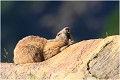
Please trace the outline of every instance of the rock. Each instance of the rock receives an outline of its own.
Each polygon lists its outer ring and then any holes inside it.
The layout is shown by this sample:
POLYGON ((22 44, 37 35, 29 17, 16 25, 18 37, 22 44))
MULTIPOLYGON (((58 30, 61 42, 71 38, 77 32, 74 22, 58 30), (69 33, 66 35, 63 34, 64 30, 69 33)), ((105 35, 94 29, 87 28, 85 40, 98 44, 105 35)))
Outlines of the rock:
POLYGON ((42 80, 40 79, 47 80, 66 80, 85 79, 91 80, 100 79, 119 79, 119 51, 120 53, 119 47, 120 45, 118 41, 119 41, 120 36, 118 35, 113 35, 115 36, 111 36, 104 39, 97 39, 85 40, 72 45, 67 48, 66 49, 55 56, 45 61, 36 63, 31 63, 16 65, 13 63, 0 63, 1 67, 0 74, 1 75, 0 78, 3 79, 35 79, 42 80))

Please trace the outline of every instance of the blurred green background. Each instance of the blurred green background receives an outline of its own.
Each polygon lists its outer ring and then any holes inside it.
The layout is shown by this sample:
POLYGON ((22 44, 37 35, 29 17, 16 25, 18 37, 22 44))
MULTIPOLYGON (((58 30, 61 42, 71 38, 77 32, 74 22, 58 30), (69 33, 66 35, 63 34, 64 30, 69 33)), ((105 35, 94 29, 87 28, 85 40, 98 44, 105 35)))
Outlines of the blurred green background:
POLYGON ((51 39, 55 37, 56 33, 66 26, 69 26, 71 29, 72 36, 76 42, 83 40, 94 39, 99 38, 103 38, 107 36, 116 35, 120 34, 119 33, 119 2, 117 1, 69 1, 71 2, 67 1, 1 1, 1 39, 2 37, 1 46, 1 61, 4 62, 13 62, 13 52, 16 45, 19 40, 26 36, 31 35, 36 35, 47 38, 47 39, 51 39))

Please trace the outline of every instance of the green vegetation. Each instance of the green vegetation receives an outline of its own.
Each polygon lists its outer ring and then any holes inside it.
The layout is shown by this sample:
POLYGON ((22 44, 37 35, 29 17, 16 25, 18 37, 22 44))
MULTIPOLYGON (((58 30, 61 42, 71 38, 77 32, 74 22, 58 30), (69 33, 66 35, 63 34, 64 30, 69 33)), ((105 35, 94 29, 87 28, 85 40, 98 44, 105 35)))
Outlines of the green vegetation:
POLYGON ((114 35, 118 35, 119 33, 119 12, 118 8, 112 11, 112 13, 108 16, 109 17, 105 19, 107 19, 106 22, 104 29, 104 31, 103 36, 106 37, 106 35, 109 36, 114 35), (106 33, 107 31, 107 35, 106 33))
POLYGON ((4 58, 7 59, 7 62, 11 62, 10 61, 7 50, 4 48, 4 52, 5 52, 4 58))

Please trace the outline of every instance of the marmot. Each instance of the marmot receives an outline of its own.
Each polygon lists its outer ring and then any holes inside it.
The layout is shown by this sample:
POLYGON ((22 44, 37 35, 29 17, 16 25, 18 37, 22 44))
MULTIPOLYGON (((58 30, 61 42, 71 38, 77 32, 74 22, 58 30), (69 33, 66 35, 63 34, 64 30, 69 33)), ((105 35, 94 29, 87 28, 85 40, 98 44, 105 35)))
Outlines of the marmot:
POLYGON ((48 40, 44 38, 37 36, 28 36, 19 41, 16 46, 14 50, 14 63, 17 64, 33 63, 34 62, 41 62, 50 58, 54 56, 63 50, 70 45, 74 43, 74 42, 70 35, 70 31, 69 27, 66 27, 60 31, 56 36, 55 39, 52 39, 48 40))

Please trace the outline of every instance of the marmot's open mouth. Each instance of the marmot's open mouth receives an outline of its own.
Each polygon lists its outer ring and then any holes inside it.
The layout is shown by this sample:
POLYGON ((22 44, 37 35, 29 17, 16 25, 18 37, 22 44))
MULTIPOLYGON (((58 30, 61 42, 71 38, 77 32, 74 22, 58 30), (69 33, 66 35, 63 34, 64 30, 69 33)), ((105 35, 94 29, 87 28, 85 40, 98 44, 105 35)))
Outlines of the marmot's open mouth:
POLYGON ((69 31, 67 33, 67 37, 68 39, 72 39, 69 31))
POLYGON ((68 45, 70 45, 74 43, 74 42, 70 34, 70 31, 67 31, 68 45))

